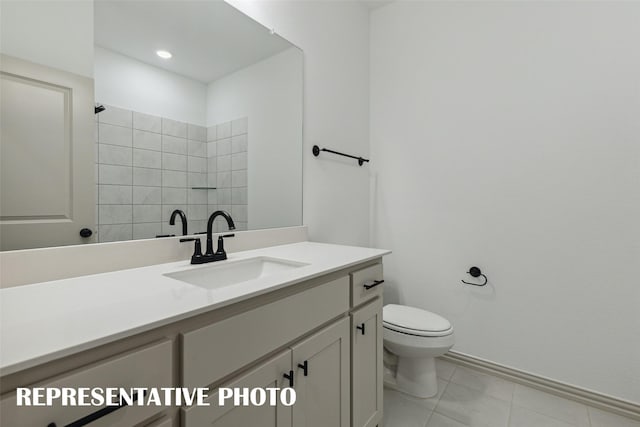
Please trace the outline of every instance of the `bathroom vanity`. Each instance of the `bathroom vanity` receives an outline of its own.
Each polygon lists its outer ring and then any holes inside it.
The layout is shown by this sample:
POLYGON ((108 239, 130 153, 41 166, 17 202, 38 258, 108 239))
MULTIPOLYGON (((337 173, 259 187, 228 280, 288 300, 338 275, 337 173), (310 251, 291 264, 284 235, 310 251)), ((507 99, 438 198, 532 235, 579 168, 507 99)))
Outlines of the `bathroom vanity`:
POLYGON ((229 254, 229 260, 195 267, 183 261, 3 289, 0 424, 10 426, 65 426, 99 411, 100 407, 15 407, 16 387, 208 387, 211 406, 124 406, 89 424, 104 426, 286 426, 359 427, 379 425, 382 415, 382 257, 389 251, 303 242, 229 254), (218 387, 292 387, 296 389, 297 401, 294 406, 218 406, 218 387))

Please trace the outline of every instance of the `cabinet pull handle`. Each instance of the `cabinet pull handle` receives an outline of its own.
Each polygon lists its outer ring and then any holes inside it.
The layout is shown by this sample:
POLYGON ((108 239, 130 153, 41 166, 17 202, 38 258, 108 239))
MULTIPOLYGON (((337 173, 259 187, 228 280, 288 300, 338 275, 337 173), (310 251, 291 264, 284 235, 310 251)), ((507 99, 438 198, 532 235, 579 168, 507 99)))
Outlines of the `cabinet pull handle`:
POLYGON ((303 374, 305 377, 308 376, 308 361, 306 360, 302 363, 304 364, 298 364, 298 367, 302 369, 303 369, 303 374))
POLYGON ((283 376, 284 378, 289 380, 289 387, 293 388, 294 386, 294 373, 292 369, 291 371, 290 369, 289 374, 283 374, 283 376))
MULTIPOLYGON (((122 404, 117 406, 108 406, 75 421, 64 427, 81 427, 93 422, 115 411, 129 405, 126 402, 122 404)), ((137 402, 139 395, 137 392, 133 397, 133 402, 137 402)), ((56 427, 56 423, 52 422, 47 425, 47 427, 56 427)), ((143 391, 142 396, 146 395, 143 391)))
POLYGON ((361 330, 362 335, 365 335, 365 323, 360 324, 362 325, 356 327, 356 329, 361 330))
POLYGON ((377 286, 385 282, 383 281, 385 280, 376 280, 372 282, 368 284, 369 283, 366 283, 362 286, 367 290, 368 290, 377 286))

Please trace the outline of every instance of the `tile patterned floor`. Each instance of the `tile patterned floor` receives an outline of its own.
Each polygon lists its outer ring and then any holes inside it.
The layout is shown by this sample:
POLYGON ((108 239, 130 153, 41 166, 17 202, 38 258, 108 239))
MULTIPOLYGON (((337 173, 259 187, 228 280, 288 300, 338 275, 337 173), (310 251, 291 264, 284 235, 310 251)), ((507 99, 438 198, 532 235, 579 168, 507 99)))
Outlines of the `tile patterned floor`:
POLYGON ((640 427, 640 422, 625 418, 496 377, 438 359, 437 366, 439 392, 435 397, 427 399, 414 398, 390 389, 384 389, 384 427, 589 427, 640 427))

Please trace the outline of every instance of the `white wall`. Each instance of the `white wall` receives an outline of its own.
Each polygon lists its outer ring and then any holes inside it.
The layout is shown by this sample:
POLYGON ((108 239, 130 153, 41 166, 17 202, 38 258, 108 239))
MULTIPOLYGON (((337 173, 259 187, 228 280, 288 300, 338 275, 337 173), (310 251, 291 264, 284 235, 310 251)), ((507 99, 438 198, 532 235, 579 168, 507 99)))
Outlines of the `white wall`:
POLYGON ((249 228, 258 229, 301 224, 302 218, 302 92, 302 54, 297 48, 291 48, 209 84, 207 95, 207 122, 209 126, 248 116, 248 210, 249 228))
POLYGON ((117 106, 127 109, 203 126, 206 124, 206 97, 207 85, 197 81, 147 64, 96 45, 95 50, 95 98, 97 102, 117 106))
POLYGON ((454 323, 458 351, 630 401, 640 402, 640 289, 638 278, 640 263, 640 50, 640 2, 396 2, 371 13, 371 167, 377 175, 374 245, 394 250, 385 261, 385 276, 390 287, 386 303, 395 300, 439 312, 454 323), (471 265, 481 266, 491 280, 486 288, 465 287, 460 282, 471 265))
POLYGON ((303 222, 309 226, 310 240, 359 245, 367 245, 369 241, 369 199, 368 166, 358 167, 357 163, 326 155, 316 158, 310 153, 314 144, 364 156, 368 156, 368 36, 369 12, 360 2, 291 1, 266 2, 241 0, 231 0, 231 4, 303 49, 304 53, 304 75, 303 222))
POLYGON ((5 54, 66 71, 89 77, 93 77, 93 1, 51 1, 3 0, 0 4, 0 51, 5 54))

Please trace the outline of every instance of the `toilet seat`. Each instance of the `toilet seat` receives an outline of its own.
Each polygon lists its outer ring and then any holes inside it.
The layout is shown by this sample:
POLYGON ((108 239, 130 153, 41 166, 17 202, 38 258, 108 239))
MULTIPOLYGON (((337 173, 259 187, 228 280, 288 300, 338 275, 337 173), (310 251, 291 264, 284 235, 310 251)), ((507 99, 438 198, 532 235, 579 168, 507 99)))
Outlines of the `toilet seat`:
POLYGON ((453 328, 448 320, 434 313, 414 307, 392 304, 390 304, 383 307, 383 327, 393 331, 405 334, 424 337, 437 337, 449 335, 453 333, 453 328))

